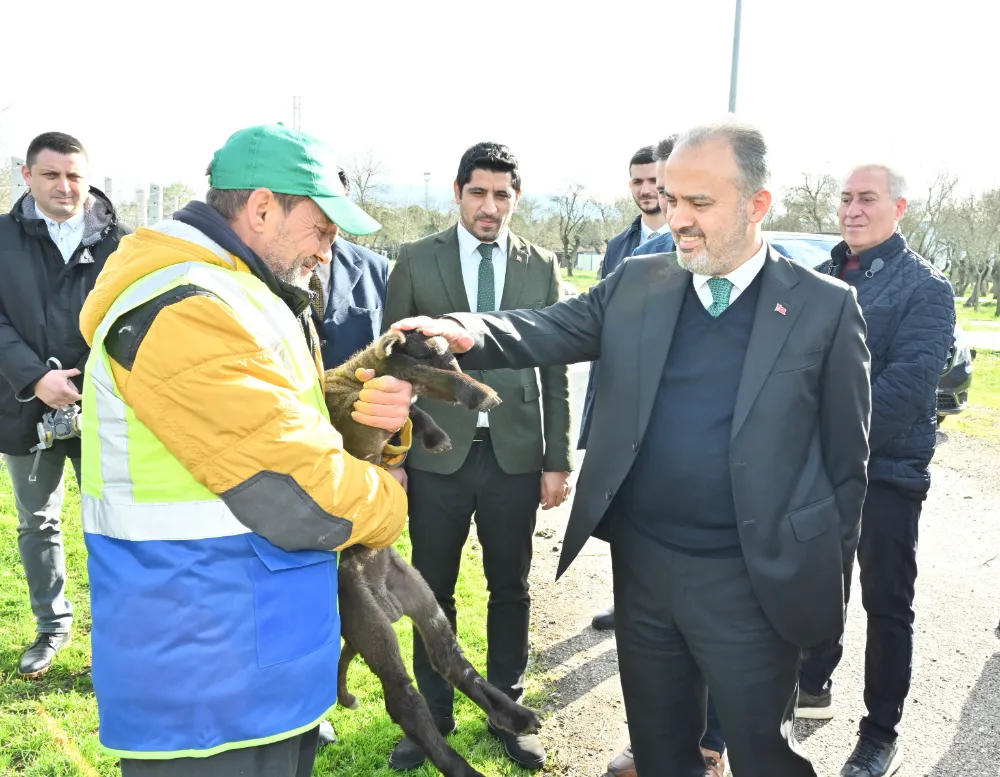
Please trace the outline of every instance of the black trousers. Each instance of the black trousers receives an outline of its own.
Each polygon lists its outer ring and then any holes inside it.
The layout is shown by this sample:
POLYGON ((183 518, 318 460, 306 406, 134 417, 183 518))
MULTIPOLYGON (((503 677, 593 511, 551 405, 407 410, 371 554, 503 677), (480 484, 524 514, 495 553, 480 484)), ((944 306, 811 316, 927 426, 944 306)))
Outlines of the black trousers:
MULTIPOLYGON (((522 696, 529 649, 528 637, 530 605, 528 578, 532 556, 532 540, 541 492, 541 472, 508 476, 498 465, 490 441, 474 443, 462 467, 451 476, 408 469, 409 526, 412 549, 412 565, 424 576, 457 635, 455 589, 465 542, 469 535, 473 513, 483 554, 484 569, 489 593, 487 621, 487 681, 517 701, 522 696)), ((422 640, 414 628, 414 671, 420 690, 437 720, 445 720, 452 715, 454 690, 431 666, 422 640)))
POLYGON ((319 731, 318 727, 299 735, 270 744, 233 750, 204 758, 193 758, 189 757, 167 760, 121 759, 122 777, 311 777, 316 756, 319 731))
MULTIPOLYGON (((918 522, 922 507, 922 498, 878 481, 869 483, 864 506, 858 552, 862 603, 867 615, 864 700, 869 714, 860 721, 860 734, 884 742, 895 741, 911 681, 914 634, 914 613, 913 606, 917 565, 918 522)), ((813 695, 832 687, 831 678, 843 655, 843 634, 840 638, 804 651, 800 680, 803 689, 813 695)), ((847 579, 845 591, 849 598, 851 581, 847 579)))
POLYGON ((815 771, 795 738, 792 719, 797 692, 798 648, 780 637, 764 614, 754 592, 743 558, 717 559, 690 556, 670 550, 640 534, 624 518, 613 525, 611 538, 619 667, 634 758, 639 777, 705 777, 705 764, 698 745, 705 731, 709 687, 726 740, 733 773, 743 777, 815 777, 815 771))

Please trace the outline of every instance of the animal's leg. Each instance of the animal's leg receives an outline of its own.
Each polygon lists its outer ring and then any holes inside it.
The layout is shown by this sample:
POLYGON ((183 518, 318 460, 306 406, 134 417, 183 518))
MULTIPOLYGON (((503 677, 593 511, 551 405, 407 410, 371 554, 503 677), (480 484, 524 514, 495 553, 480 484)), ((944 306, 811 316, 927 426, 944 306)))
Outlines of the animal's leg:
POLYGON ((366 589, 353 586, 341 590, 342 631, 349 642, 377 676, 382 684, 386 709, 391 717, 420 748, 435 767, 446 777, 484 777, 451 748, 438 731, 426 702, 414 687, 405 667, 391 622, 366 589))
POLYGON ((466 659, 446 618, 429 587, 417 570, 408 564, 394 551, 389 549, 392 562, 386 580, 386 586, 402 604, 404 612, 417 625, 434 669, 480 707, 497 726, 513 733, 536 733, 540 727, 540 721, 533 711, 515 702, 487 682, 466 659))
POLYGON ((447 371, 420 364, 408 365, 401 377, 418 386, 419 394, 454 403, 460 404, 470 410, 487 411, 499 405, 501 401, 493 389, 476 381, 464 373, 447 371))
POLYGON ((443 429, 436 424, 432 417, 416 405, 412 405, 409 414, 412 423, 414 436, 418 438, 424 447, 434 453, 446 452, 452 448, 450 439, 443 429))
POLYGON ((359 705, 358 699, 348 690, 347 681, 348 668, 351 661, 357 653, 349 642, 345 641, 343 647, 340 657, 338 667, 338 696, 337 701, 340 706, 350 709, 357 709, 359 705))

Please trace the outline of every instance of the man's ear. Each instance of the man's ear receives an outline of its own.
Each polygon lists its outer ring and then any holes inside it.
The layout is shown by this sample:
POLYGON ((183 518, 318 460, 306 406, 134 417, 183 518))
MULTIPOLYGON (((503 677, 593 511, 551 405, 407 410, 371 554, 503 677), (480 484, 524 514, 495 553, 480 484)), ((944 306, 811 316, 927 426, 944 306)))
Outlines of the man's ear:
POLYGON ((764 188, 752 195, 748 204, 749 210, 748 217, 750 222, 757 224, 762 223, 766 216, 772 204, 772 193, 764 188))
POLYGON ((22 177, 24 184, 30 187, 31 179, 31 174, 30 169, 26 164, 21 166, 21 171, 22 177))
POLYGON ((453 185, 456 205, 461 203, 461 190, 459 186, 457 179, 453 185))
POLYGON ((265 231, 266 221, 277 202, 272 192, 264 187, 253 191, 250 196, 245 209, 245 217, 247 221, 247 226, 254 232, 260 234, 265 231))
POLYGON ((908 201, 904 198, 899 198, 895 204, 895 210, 894 219, 897 223, 902 220, 908 205, 908 201))

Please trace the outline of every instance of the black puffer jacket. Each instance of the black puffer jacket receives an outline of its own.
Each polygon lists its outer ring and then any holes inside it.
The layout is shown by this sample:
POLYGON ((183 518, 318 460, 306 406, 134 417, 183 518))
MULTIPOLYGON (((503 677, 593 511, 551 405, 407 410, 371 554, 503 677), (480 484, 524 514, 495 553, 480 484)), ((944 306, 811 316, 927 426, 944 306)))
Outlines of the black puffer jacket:
MULTIPOLYGON (((130 230, 119 223, 112 204, 102 192, 93 188, 85 209, 84 236, 81 244, 67 264, 50 237, 45 221, 37 218, 34 197, 29 193, 20 198, 9 214, 0 216, 0 396, 0 452, 12 455, 27 455, 38 440, 36 424, 49 409, 39 399, 31 399, 35 383, 49 371, 46 360, 54 356, 66 370, 75 367, 82 371, 89 351, 78 325, 81 309, 108 257, 130 230)), ((79 440, 56 443, 70 456, 79 456, 79 440)), ((77 379, 78 389, 83 380, 77 379)))
POLYGON ((832 261, 819 270, 843 279, 856 288, 868 329, 867 342, 871 354, 872 406, 870 441, 869 481, 883 481, 923 496, 930 487, 929 465, 936 445, 936 390, 953 344, 956 315, 954 293, 950 282, 928 262, 907 247, 905 240, 898 232, 882 244, 860 254, 860 269, 843 273, 849 248, 842 242, 832 250, 832 261))

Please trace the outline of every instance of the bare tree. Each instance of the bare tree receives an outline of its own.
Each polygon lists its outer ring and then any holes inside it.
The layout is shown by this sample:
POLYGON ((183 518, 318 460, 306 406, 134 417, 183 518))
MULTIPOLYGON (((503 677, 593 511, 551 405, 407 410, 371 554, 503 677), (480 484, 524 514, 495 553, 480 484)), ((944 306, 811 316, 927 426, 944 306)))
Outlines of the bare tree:
POLYGON ((828 174, 802 173, 802 183, 786 189, 782 198, 783 213, 779 215, 774 209, 768 214, 764 224, 766 230, 828 232, 838 231, 838 204, 839 184, 836 178, 828 174))
POLYGON ((626 229, 639 213, 634 201, 630 196, 623 196, 618 198, 612 203, 603 202, 598 200, 590 200, 593 207, 593 218, 590 231, 595 248, 600 248, 602 252, 606 253, 608 244, 611 239, 626 229))
POLYGON ((985 290, 985 285, 1000 257, 1000 189, 994 189, 979 195, 974 194, 946 207, 941 214, 939 229, 939 240, 951 250, 952 257, 960 261, 967 280, 973 285, 966 306, 978 310, 981 295, 985 290))
POLYGON ((351 195, 360 207, 366 208, 372 205, 382 204, 385 188, 385 179, 389 171, 384 164, 376 158, 374 152, 370 149, 363 154, 354 156, 348 174, 351 195))
POLYGON ((582 236, 594 208, 593 204, 585 195, 584 185, 578 184, 571 184, 564 195, 552 198, 567 273, 571 278, 576 265, 578 250, 582 242, 582 236))
POLYGON ((958 177, 943 171, 938 173, 927 189, 926 196, 910 202, 899 229, 913 250, 933 262, 937 259, 943 248, 940 237, 940 229, 942 216, 952 203, 955 190, 959 181, 958 177))

